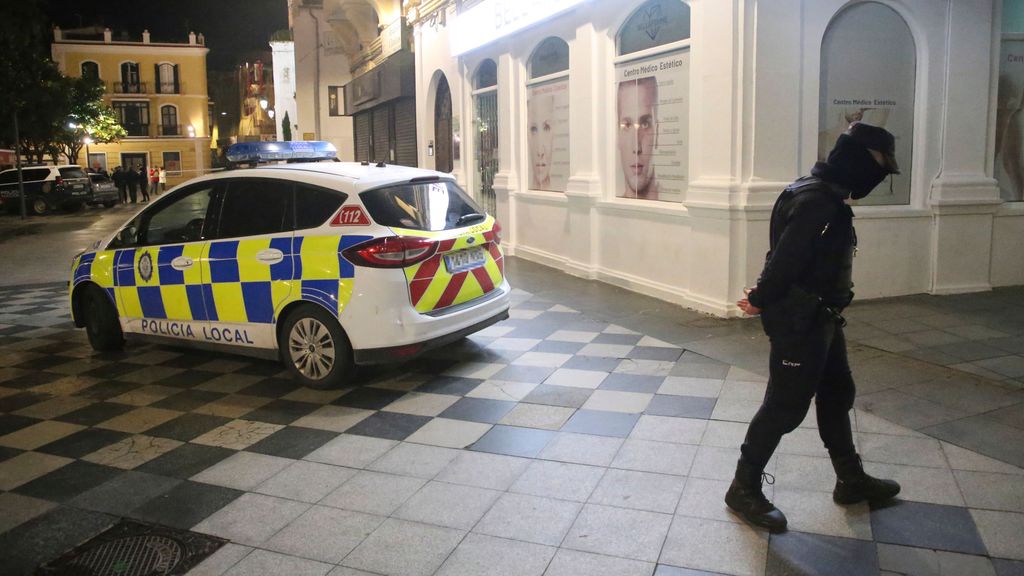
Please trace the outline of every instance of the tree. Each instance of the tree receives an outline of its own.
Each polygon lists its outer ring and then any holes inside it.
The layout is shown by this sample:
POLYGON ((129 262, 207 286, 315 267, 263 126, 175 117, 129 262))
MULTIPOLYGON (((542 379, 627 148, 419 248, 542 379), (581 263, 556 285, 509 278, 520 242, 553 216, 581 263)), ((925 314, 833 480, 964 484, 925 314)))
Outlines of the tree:
POLYGON ((87 137, 98 143, 116 142, 127 133, 115 119, 113 110, 102 101, 104 86, 100 80, 89 78, 64 78, 66 88, 64 92, 67 98, 65 105, 68 111, 66 121, 60 126, 55 138, 55 143, 71 164, 77 164, 79 154, 87 137))
POLYGON ((23 140, 32 144, 34 151, 38 151, 40 158, 46 151, 47 130, 53 126, 37 124, 46 113, 38 104, 39 90, 55 81, 59 74, 53 64, 45 55, 46 20, 40 8, 40 0, 23 0, 16 2, 5 3, 4 14, 0 21, 0 75, 0 142, 17 146, 23 140), (16 128, 25 134, 15 135, 16 128), (30 104, 35 110, 27 111, 30 104))
POLYGON ((288 112, 286 111, 282 120, 282 136, 285 141, 291 141, 292 139, 291 123, 290 121, 288 112))

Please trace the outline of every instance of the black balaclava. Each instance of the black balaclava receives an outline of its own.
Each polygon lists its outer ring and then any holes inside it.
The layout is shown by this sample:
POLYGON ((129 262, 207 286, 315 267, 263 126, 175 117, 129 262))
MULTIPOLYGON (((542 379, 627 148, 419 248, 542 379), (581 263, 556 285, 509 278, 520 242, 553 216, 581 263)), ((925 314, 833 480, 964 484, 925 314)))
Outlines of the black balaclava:
POLYGON ((879 164, 865 146, 848 134, 842 134, 838 139, 835 146, 829 154, 826 163, 828 167, 824 176, 826 180, 831 180, 851 191, 851 198, 860 199, 866 196, 890 174, 889 169, 879 164))

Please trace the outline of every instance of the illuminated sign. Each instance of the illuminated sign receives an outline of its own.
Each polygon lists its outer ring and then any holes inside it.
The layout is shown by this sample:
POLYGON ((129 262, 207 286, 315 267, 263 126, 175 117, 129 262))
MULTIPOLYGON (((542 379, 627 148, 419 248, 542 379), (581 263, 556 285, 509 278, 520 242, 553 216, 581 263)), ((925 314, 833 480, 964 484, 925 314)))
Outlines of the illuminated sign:
POLYGON ((487 0, 458 15, 452 24, 451 44, 452 56, 458 56, 498 39, 557 15, 583 3, 586 0, 487 0))

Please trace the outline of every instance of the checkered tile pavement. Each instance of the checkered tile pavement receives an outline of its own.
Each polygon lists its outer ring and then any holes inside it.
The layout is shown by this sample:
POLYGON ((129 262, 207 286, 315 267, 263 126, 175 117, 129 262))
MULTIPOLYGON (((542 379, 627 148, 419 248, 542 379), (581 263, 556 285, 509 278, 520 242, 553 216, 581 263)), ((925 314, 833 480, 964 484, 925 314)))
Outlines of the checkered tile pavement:
POLYGON ((785 440, 770 468, 778 480, 767 492, 790 517, 791 532, 774 537, 738 522, 721 504, 743 434, 765 388, 762 377, 620 326, 594 320, 561 304, 516 291, 510 319, 412 363, 364 371, 352 388, 317 392, 297 386, 278 363, 153 345, 131 345, 122 353, 96 354, 69 321, 65 288, 60 285, 0 289, 0 565, 9 574, 23 574, 124 517, 209 533, 232 540, 193 574, 557 574, 777 574, 806 573, 852 574, 915 573, 922 565, 960 573, 1009 574, 1024 569, 1024 471, 855 410, 859 448, 872 470, 898 478, 906 486, 901 503, 886 508, 836 507, 829 498, 833 478, 812 418, 785 440))

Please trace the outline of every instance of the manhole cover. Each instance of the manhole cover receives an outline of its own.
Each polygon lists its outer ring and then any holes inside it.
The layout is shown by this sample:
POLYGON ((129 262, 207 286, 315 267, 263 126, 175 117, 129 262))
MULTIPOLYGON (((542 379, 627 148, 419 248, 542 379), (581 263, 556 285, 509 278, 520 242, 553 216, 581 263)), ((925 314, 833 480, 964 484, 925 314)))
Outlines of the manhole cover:
POLYGON ((35 574, 50 576, 168 576, 184 574, 223 545, 226 541, 214 537, 165 527, 148 525, 130 521, 124 521, 57 559, 39 567, 35 574))

